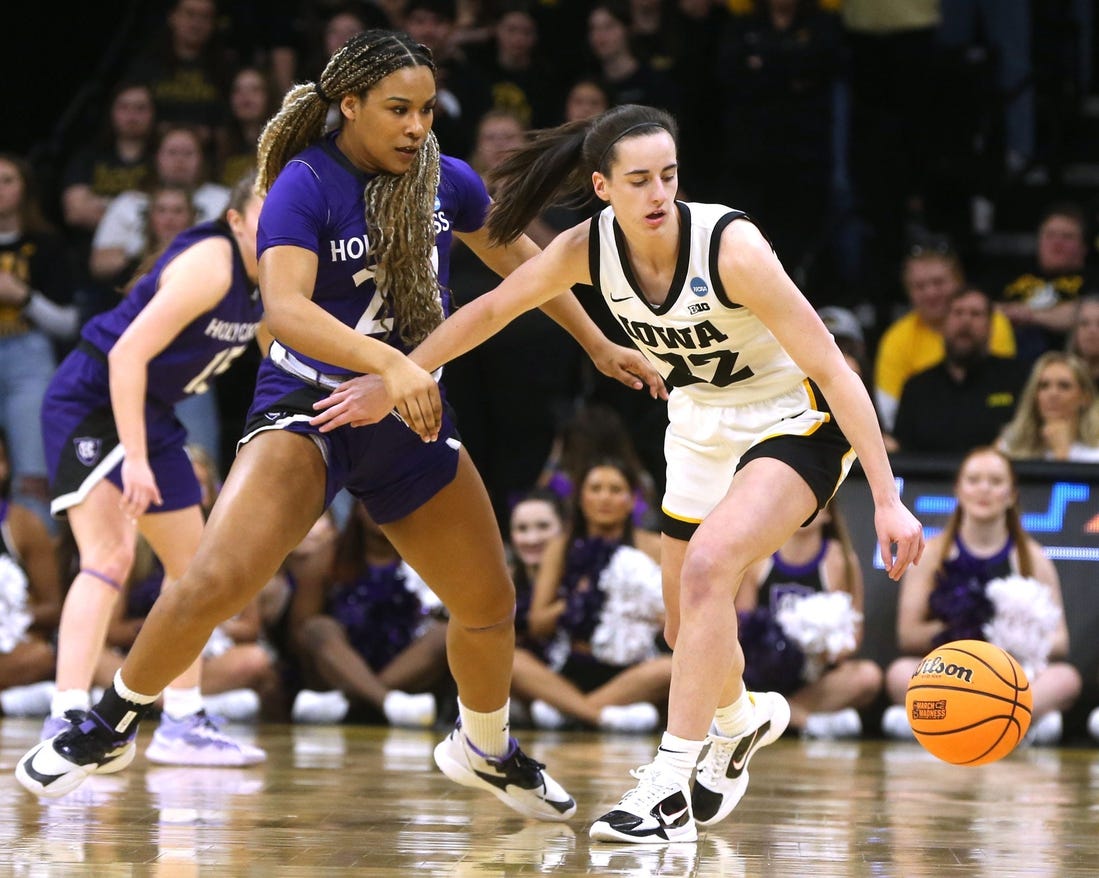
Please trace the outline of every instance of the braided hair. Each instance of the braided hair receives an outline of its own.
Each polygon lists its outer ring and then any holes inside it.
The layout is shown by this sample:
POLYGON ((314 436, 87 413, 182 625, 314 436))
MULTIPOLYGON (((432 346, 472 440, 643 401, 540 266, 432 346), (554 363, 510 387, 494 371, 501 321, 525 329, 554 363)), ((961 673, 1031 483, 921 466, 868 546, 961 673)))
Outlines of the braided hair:
MULTIPOLYGON (((435 243, 433 212, 440 174, 439 146, 434 135, 430 133, 405 174, 378 173, 365 186, 363 196, 377 291, 386 299, 393 312, 402 341, 411 346, 419 342, 442 322, 438 277, 430 259, 435 243)), ((384 78, 403 68, 421 66, 436 70, 431 51, 402 32, 373 29, 357 34, 332 56, 316 83, 295 84, 287 93, 278 112, 267 122, 259 138, 257 189, 264 195, 290 159, 323 136, 329 105, 350 93, 361 99, 384 78)))

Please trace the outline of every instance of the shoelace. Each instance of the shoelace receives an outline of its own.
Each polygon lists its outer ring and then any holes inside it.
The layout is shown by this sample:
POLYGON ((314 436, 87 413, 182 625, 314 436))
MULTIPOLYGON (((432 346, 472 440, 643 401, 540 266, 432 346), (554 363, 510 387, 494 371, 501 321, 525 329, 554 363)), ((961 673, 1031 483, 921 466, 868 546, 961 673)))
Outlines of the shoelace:
POLYGON ((679 788, 677 783, 659 780, 655 765, 651 763, 629 771, 630 775, 639 781, 637 785, 623 795, 619 802, 619 806, 632 805, 639 809, 647 810, 679 788))
POLYGON ((710 752, 698 768, 698 774, 704 785, 713 786, 706 781, 712 782, 720 781, 724 776, 736 746, 740 742, 741 738, 729 739, 710 735, 710 752))
POLYGON ((512 777, 516 776, 521 779, 520 785, 528 789, 532 789, 538 786, 545 787, 545 781, 542 772, 546 765, 525 754, 516 744, 510 756, 495 761, 499 769, 512 777))

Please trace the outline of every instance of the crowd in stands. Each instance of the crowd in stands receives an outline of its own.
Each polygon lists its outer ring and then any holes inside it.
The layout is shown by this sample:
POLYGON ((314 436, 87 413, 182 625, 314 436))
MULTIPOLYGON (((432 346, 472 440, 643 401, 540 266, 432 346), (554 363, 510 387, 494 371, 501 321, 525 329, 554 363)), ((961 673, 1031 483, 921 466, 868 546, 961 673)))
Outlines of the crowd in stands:
MULTIPOLYGON (((1013 1, 991 4, 865 0, 381 0, 250 3, 166 0, 148 5, 96 95, 70 114, 95 123, 55 133, 47 148, 0 152, 0 689, 0 713, 39 716, 49 712, 60 610, 73 565, 64 561, 65 526, 50 518, 39 412, 50 378, 90 317, 110 309, 176 233, 225 211, 232 186, 252 169, 258 135, 291 84, 313 79, 348 37, 368 27, 402 28, 431 49, 439 69, 434 128, 442 149, 487 174, 531 130, 591 116, 619 103, 653 104, 674 112, 682 129, 681 197, 736 205, 756 220, 871 392, 891 453, 949 457, 957 468, 958 512, 903 583, 897 622, 898 661, 885 669, 859 656, 864 583, 846 533, 853 526, 833 504, 747 577, 737 601, 751 686, 787 693, 795 731, 814 737, 860 736, 869 707, 901 704, 914 661, 942 641, 980 633, 996 612, 985 586, 1012 577, 1041 587, 1056 622, 1034 655, 1035 743, 1061 741, 1061 715, 1096 685, 1068 662, 1068 634, 1055 566, 1020 526, 1013 461, 1099 462, 1099 253, 1096 246, 1099 190, 1074 183, 1074 134, 1085 131, 1097 91, 1091 72, 1088 3, 1013 1), (797 601, 826 598, 834 629, 813 631, 797 601), (778 639, 789 643, 782 668, 767 661, 778 639), (1076 62, 1040 67, 1061 48, 1076 62)), ((540 727, 646 732, 660 728, 670 680, 670 651, 663 639, 656 511, 663 491, 663 404, 597 374, 571 340, 544 314, 534 311, 446 368, 444 381, 462 438, 484 479, 509 547, 518 600, 513 695, 515 719, 540 727)), ((366 721, 421 727, 452 720, 456 707, 445 654, 446 612, 357 502, 336 501, 253 604, 215 633, 204 656, 203 685, 210 709, 237 720, 366 721)), ((260 354, 251 348, 210 391, 190 397, 178 410, 212 499, 240 435, 260 354)), ((94 684, 107 685, 158 590, 164 570, 145 546, 118 606, 94 684)), ((456 244, 449 280, 459 307, 495 287, 495 274, 456 244)), ((596 207, 549 204, 527 231, 541 246, 596 207)), ((628 345, 591 288, 576 288, 579 300, 607 336, 628 345)), ((906 738, 907 722, 886 706, 883 732, 906 738)))

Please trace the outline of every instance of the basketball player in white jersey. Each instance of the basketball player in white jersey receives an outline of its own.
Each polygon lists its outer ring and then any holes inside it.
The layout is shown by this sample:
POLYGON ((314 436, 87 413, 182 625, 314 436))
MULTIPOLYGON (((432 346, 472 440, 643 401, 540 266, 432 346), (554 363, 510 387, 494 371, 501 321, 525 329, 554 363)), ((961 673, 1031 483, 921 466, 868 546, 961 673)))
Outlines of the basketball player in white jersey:
MULTIPOLYGON (((625 104, 587 120, 535 133, 494 175, 501 197, 489 217, 489 231, 499 242, 515 238, 540 209, 580 194, 589 184, 608 207, 562 234, 492 291, 459 310, 415 349, 412 359, 431 370, 489 338, 514 317, 576 284, 593 284, 614 315, 671 386, 666 444, 667 488, 662 504, 662 557, 667 641, 675 647, 668 726, 653 762, 631 772, 640 782, 590 828, 593 840, 664 844, 697 839, 697 825, 709 826, 727 817, 748 788, 748 762, 757 750, 779 738, 789 721, 789 707, 780 694, 746 692, 734 599, 747 567, 775 551, 831 499, 858 453, 875 502, 875 526, 884 565, 894 581, 922 554, 922 526, 901 503, 870 399, 811 305, 787 276, 765 236, 744 213, 719 205, 677 202, 677 161, 674 120, 660 109, 625 104)), ((323 429, 381 419, 392 405, 377 381, 366 378, 346 382, 318 406, 323 429)))

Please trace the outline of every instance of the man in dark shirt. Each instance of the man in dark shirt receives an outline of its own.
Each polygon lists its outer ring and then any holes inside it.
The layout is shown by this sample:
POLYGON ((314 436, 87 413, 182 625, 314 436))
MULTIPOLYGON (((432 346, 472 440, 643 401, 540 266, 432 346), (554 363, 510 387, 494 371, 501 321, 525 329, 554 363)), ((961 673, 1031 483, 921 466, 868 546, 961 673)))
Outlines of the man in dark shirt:
POLYGON ((911 377, 905 384, 898 409, 894 433, 901 451, 952 454, 963 454, 977 446, 993 443, 1003 425, 1009 421, 1014 411, 1018 394, 1026 378, 1026 367, 1017 360, 989 355, 988 350, 991 321, 991 303, 987 293, 969 286, 952 299, 943 328, 945 358, 941 363, 911 377))

